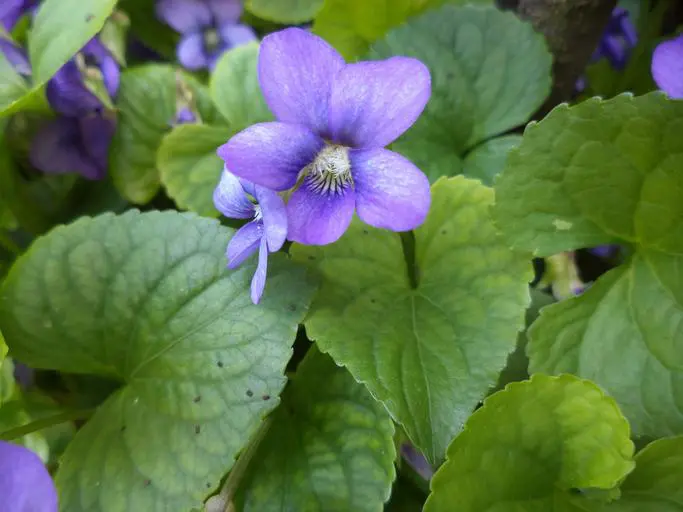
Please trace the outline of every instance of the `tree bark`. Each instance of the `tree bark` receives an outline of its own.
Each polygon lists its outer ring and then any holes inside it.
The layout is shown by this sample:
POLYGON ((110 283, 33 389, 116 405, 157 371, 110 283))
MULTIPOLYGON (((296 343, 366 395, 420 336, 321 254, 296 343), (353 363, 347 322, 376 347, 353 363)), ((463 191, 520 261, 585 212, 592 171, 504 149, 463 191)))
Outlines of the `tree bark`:
MULTIPOLYGON (((517 0, 517 12, 520 17, 530 22, 538 32, 544 34, 550 50, 554 57, 553 68, 553 87, 550 95, 538 114, 543 115, 556 105, 570 99, 574 93, 576 81, 583 72, 591 56, 598 44, 612 12, 618 0, 517 0)), ((504 3, 510 6, 510 1, 504 3)))

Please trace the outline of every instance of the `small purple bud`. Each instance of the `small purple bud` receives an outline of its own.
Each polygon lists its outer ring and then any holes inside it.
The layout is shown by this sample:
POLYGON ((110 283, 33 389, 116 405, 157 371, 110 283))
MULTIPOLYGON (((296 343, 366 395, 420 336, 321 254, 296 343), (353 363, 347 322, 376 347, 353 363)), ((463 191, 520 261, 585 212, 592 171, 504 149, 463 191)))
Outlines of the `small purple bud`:
POLYGON ((411 443, 403 443, 400 449, 402 457, 423 479, 429 481, 433 475, 434 471, 427 460, 422 453, 417 450, 411 443))
POLYGON ((31 76, 31 69, 30 64, 23 49, 17 46, 10 40, 0 36, 0 51, 16 71, 18 73, 25 76, 31 76))

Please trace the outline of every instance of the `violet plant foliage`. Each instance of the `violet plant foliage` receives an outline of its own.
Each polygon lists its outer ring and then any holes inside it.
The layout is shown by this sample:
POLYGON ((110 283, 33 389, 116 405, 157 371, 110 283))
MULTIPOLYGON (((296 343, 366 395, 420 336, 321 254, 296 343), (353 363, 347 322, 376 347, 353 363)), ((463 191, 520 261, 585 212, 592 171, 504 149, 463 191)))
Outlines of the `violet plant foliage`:
MULTIPOLYGON (((683 475, 683 305, 683 41, 680 12, 673 8, 637 26, 622 3, 613 11, 587 67, 591 86, 583 95, 530 117, 547 99, 553 76, 550 48, 531 24, 487 1, 399 3, 382 0, 41 0, 0 1, 0 507, 2 511, 228 510, 241 511, 511 510, 659 511, 683 501, 679 483, 683 475), (600 79, 598 61, 634 82, 657 88, 638 96, 600 79), (125 52, 143 43, 153 46, 148 52, 125 52), (649 70, 630 64, 645 57, 649 70)), ((644 1, 639 16, 663 9, 661 3, 644 1)))

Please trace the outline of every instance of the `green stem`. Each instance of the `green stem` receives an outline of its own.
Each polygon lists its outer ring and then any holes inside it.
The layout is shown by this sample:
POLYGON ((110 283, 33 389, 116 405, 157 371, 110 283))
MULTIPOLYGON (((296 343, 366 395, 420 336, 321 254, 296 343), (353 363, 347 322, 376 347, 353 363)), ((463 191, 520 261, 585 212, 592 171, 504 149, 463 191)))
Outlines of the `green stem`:
POLYGON ((418 286, 418 271, 415 256, 415 236, 413 231, 400 232, 400 234, 404 256, 406 264, 408 277, 411 288, 416 289, 418 286))
POLYGON ((66 411, 49 417, 39 419, 24 425, 10 429, 0 433, 0 440, 10 441, 52 426, 66 422, 89 418, 94 413, 95 409, 91 409, 66 411))
POLYGON ((0 244, 9 252, 15 255, 15 256, 19 256, 22 252, 21 247, 15 242, 11 238, 5 231, 0 230, 0 244))
POLYGON ((245 473, 259 446, 265 437, 272 423, 272 417, 268 416, 262 423, 259 429, 254 435, 245 449, 238 458, 228 476, 220 493, 220 498, 226 512, 231 510, 230 505, 245 473))

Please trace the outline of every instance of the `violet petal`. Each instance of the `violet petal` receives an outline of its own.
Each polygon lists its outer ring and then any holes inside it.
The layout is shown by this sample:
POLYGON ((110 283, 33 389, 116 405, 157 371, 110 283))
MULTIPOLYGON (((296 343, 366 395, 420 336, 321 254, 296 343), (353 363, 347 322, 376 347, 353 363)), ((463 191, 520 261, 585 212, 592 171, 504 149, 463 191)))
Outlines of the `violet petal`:
POLYGON ((258 78, 266 102, 277 119, 281 121, 303 124, 320 135, 326 136, 328 123, 328 105, 334 77, 344 66, 344 60, 338 52, 322 39, 304 30, 296 28, 289 28, 266 36, 261 43, 258 60, 258 78))
POLYGON ((19 19, 23 15, 24 7, 24 0, 2 0, 0 3, 0 25, 1 23, 7 32, 11 32, 19 19))
POLYGON ((236 134, 225 144, 218 148, 217 153, 224 161, 229 170, 237 176, 273 190, 281 191, 291 188, 295 183, 299 172, 313 160, 324 144, 322 139, 303 126, 277 122, 257 123, 236 134))
POLYGON ((79 116, 102 108, 102 104, 98 98, 85 86, 81 72, 75 61, 71 60, 62 66, 52 78, 48 82, 46 88, 46 97, 51 107, 57 112, 67 116, 79 116))
POLYGON ((88 178, 95 179, 101 177, 101 170, 83 149, 81 137, 80 124, 78 118, 64 117, 59 117, 45 123, 32 139, 29 154, 29 158, 33 166, 40 171, 50 174, 60 174, 76 172, 88 178))
POLYGON ((283 200, 278 193, 264 187, 256 186, 254 191, 256 199, 261 210, 268 250, 271 252, 277 252, 283 245, 287 236, 287 214, 285 205, 283 200))
POLYGON ((182 66, 189 70, 199 70, 208 67, 209 63, 209 57, 205 51, 203 34, 199 32, 184 34, 177 46, 177 58, 182 66))
POLYGON ((0 494, 4 512, 58 512, 58 499, 55 486, 46 468, 38 456, 30 450, 22 446, 0 440, 0 494))
POLYGON ((659 88, 666 93, 673 99, 683 99, 683 33, 676 38, 660 43, 655 49, 653 53, 651 68, 653 78, 659 88))
POLYGON ((258 262, 256 270, 252 278, 251 285, 251 299, 254 304, 258 304, 263 293, 267 275, 267 269, 268 249, 265 237, 260 240, 258 262))
POLYGON ((114 58, 110 56, 103 59, 100 65, 100 69, 102 73, 103 81, 109 95, 112 99, 116 97, 120 82, 120 69, 118 64, 114 58))
POLYGON ((254 205, 248 198, 240 182, 240 180, 226 169, 224 169, 218 185, 214 191, 213 196, 213 201, 217 210, 226 217, 240 219, 251 219, 254 215, 254 205))
POLYGON ((355 191, 349 186, 340 193, 318 193, 311 190, 307 178, 298 189, 294 191, 287 205, 288 227, 288 240, 308 245, 325 245, 337 241, 347 229, 352 219, 355 206, 355 191))
POLYGON ((0 36, 0 50, 13 68, 20 74, 26 76, 31 75, 31 67, 25 52, 11 41, 0 36))
POLYGON ((230 24, 236 24, 242 15, 242 0, 204 0, 206 1, 215 21, 217 25, 230 24))
POLYGON ((417 59, 402 57, 394 57, 384 61, 364 62, 347 65, 337 76, 333 85, 329 108, 329 123, 330 135, 335 142, 362 149, 383 147, 391 143, 409 128, 422 113, 431 95, 431 81, 428 68, 417 59))
POLYGON ((260 241, 263 237, 263 224, 259 221, 251 221, 240 228, 232 237, 227 246, 226 255, 228 259, 228 268, 234 269, 241 265, 245 260, 255 253, 259 246, 260 241))
POLYGON ((413 229, 423 223, 428 213, 431 201, 429 180, 412 162, 402 156, 386 149, 373 149, 371 150, 354 150, 350 152, 351 167, 356 189, 356 209, 361 220, 372 226, 397 231, 405 231, 413 229))
POLYGON ((212 21, 212 14, 209 5, 203 0, 159 0, 156 4, 156 14, 158 18, 182 34, 190 32, 197 32, 202 28, 210 25, 212 21))
POLYGON ((109 150, 114 133, 116 129, 116 123, 114 119, 100 114, 94 114, 79 118, 80 131, 81 135, 81 146, 89 159, 98 170, 96 174, 84 176, 90 179, 103 179, 106 175, 108 167, 109 154, 109 150))
POLYGON ((239 24, 226 24, 220 26, 219 31, 227 49, 248 43, 257 39, 257 36, 254 30, 250 26, 239 24))

